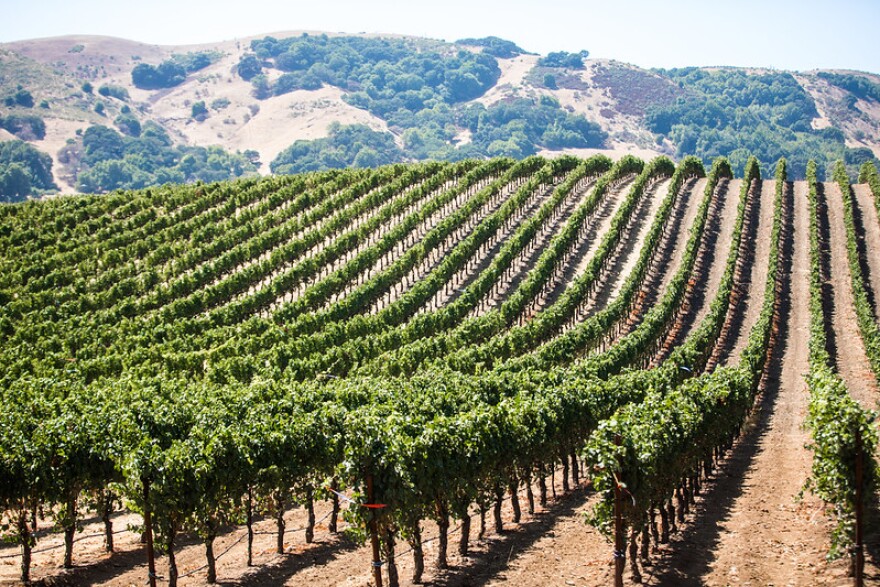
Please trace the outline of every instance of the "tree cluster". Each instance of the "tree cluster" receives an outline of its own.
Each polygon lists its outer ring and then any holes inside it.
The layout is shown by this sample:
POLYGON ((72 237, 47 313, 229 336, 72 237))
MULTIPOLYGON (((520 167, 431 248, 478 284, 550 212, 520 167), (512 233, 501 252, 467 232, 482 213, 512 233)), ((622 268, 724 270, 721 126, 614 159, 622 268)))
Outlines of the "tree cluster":
POLYGON ((279 174, 289 174, 328 169, 337 169, 349 167, 372 167, 405 160, 404 154, 397 146, 392 135, 385 132, 375 131, 364 125, 352 125, 344 126, 332 122, 329 137, 315 140, 299 140, 279 154, 270 165, 272 172, 279 174))
POLYGON ((468 46, 481 47, 484 53, 503 59, 512 58, 527 52, 511 41, 492 36, 481 38, 467 38, 459 40, 454 44, 468 46))
POLYGON ((52 159, 25 142, 18 140, 0 142, 0 201, 10 202, 23 200, 28 196, 51 190, 57 189, 52 176, 52 159))
POLYGON ((584 61, 589 55, 588 51, 584 50, 577 53, 571 53, 563 51, 555 52, 551 52, 546 56, 539 59, 538 66, 545 67, 563 68, 579 70, 584 68, 584 61))
POLYGON ((34 115, 28 115, 10 114, 6 116, 0 116, 0 127, 20 138, 23 140, 41 140, 45 138, 46 130, 45 122, 41 117, 34 115))
POLYGON ((817 76, 831 84, 846 90, 858 98, 866 100, 872 100, 876 102, 880 102, 880 85, 863 76, 851 74, 841 74, 826 72, 819 72, 817 76))
POLYGON ((157 66, 144 63, 140 63, 133 68, 131 75, 133 84, 140 89, 153 90, 174 87, 181 84, 186 78, 187 73, 184 67, 170 60, 161 63, 157 66))
POLYGON ((256 172, 255 157, 248 154, 230 153, 218 146, 204 147, 191 147, 174 145, 165 130, 150 121, 142 125, 131 115, 121 115, 116 121, 127 137, 110 128, 98 125, 89 127, 83 134, 80 154, 67 153, 66 159, 81 160, 82 169, 77 173, 77 189, 84 192, 102 193, 120 189, 134 189, 168 183, 185 183, 197 181, 211 182, 238 177, 256 172))
POLYGON ((15 91, 4 98, 3 102, 6 107, 17 107, 32 108, 35 103, 32 93, 19 84, 15 91))
POLYGON ((678 156, 694 154, 706 161, 725 153, 738 173, 743 169, 749 154, 753 154, 761 161, 771 161, 786 157, 789 164, 789 173, 796 177, 804 177, 808 159, 815 159, 821 169, 839 158, 859 158, 848 154, 843 132, 835 128, 813 129, 811 123, 818 114, 814 101, 789 73, 771 73, 753 74, 737 69, 706 70, 694 67, 657 71, 681 87, 686 93, 668 105, 647 108, 645 118, 648 129, 670 139, 676 146, 678 156))

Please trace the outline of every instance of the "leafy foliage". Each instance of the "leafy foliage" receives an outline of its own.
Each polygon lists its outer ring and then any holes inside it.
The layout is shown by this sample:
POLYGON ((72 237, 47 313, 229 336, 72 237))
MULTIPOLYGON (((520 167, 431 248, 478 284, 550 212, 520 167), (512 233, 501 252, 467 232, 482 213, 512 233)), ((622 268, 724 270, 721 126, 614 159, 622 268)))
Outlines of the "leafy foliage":
POLYGON ((99 88, 97 93, 105 97, 111 97, 121 101, 127 102, 130 98, 127 88, 120 86, 108 84, 102 84, 99 88))
POLYGON ((803 177, 808 158, 818 158, 820 165, 842 157, 845 147, 843 134, 835 129, 813 130, 811 123, 817 112, 814 102, 793 77, 786 73, 750 74, 743 70, 723 69, 708 71, 697 67, 657 71, 678 85, 687 93, 670 105, 647 108, 646 121, 649 129, 670 139, 675 143, 678 155, 694 154, 707 161, 722 154, 729 154, 738 172, 746 159, 738 153, 750 153, 764 161, 778 160, 784 156, 788 161, 790 175, 803 177))
POLYGON ((135 66, 131 72, 132 82, 135 86, 141 89, 152 90, 174 87, 181 84, 186 78, 187 71, 183 66, 173 61, 169 60, 161 63, 157 66, 144 63, 140 63, 135 66))
POLYGON ((209 113, 208 109, 204 101, 200 100, 193 103, 191 107, 191 114, 192 118, 198 121, 202 121, 206 119, 209 113))
POLYGON ((831 84, 846 90, 859 98, 867 100, 872 100, 876 102, 880 102, 880 85, 872 81, 867 77, 854 74, 842 74, 827 72, 819 72, 818 77, 825 80, 831 84))
POLYGON ((0 116, 0 128, 4 129, 15 135, 22 140, 41 140, 45 138, 46 130, 46 126, 44 121, 41 117, 33 115, 10 114, 6 116, 0 116))
POLYGON ((170 60, 182 67, 188 73, 192 73, 203 69, 216 62, 222 57, 222 53, 215 51, 200 51, 196 52, 190 52, 183 54, 173 54, 170 60))
POLYGON ((218 146, 202 147, 174 146, 170 138, 162 128, 151 122, 141 125, 132 115, 120 115, 115 122, 127 136, 123 136, 114 130, 103 126, 90 126, 83 134, 82 144, 84 169, 77 175, 77 189, 91 193, 102 193, 118 189, 136 189, 153 185, 199 181, 218 181, 255 173, 256 168, 251 157, 241 153, 229 153, 218 146))
POLYGON ((137 137, 140 136, 142 128, 140 122, 132 114, 120 114, 114 121, 114 123, 119 130, 125 135, 133 137, 137 137))
POLYGON ((502 59, 512 58, 527 52, 511 41, 492 36, 481 38, 467 38, 456 41, 455 44, 460 45, 478 47, 482 48, 483 52, 502 59))
POLYGON ((25 108, 32 108, 35 102, 32 93, 20 85, 18 85, 16 91, 4 98, 4 105, 8 107, 15 107, 17 106, 25 108))
POLYGON ((270 164, 273 173, 287 174, 328 169, 336 169, 348 167, 373 167, 403 160, 405 156, 395 143, 393 136, 385 132, 375 131, 364 125, 353 125, 343 126, 333 122, 329 129, 329 137, 311 141, 303 140, 297 141, 278 155, 270 164))
MULTIPOLYGON (((605 136, 598 126, 582 116, 568 113, 553 98, 521 99, 494 104, 487 108, 479 104, 463 104, 480 96, 497 81, 500 72, 494 53, 510 54, 520 50, 499 39, 471 39, 465 41, 485 48, 479 53, 459 50, 447 45, 413 45, 414 41, 304 35, 300 37, 279 40, 270 37, 252 42, 253 53, 242 58, 238 68, 251 79, 256 97, 264 98, 297 90, 316 90, 326 83, 345 90, 344 100, 385 120, 392 131, 402 137, 407 156, 416 159, 459 160, 468 157, 529 156, 541 148, 555 149, 602 146, 605 136), (261 73, 266 65, 285 72, 272 82, 261 73)), ((361 149, 353 148, 354 154, 338 160, 351 161, 361 149)), ((378 161, 401 160, 379 157, 378 161)), ((305 149, 305 143, 300 143, 297 149, 305 149)), ((302 169, 316 169, 317 164, 302 169)))
POLYGON ((7 201, 19 199, 26 195, 42 193, 51 190, 57 189, 52 174, 52 162, 51 158, 23 141, 16 140, 12 141, 0 142, 0 173, 3 177, 1 195, 5 197, 7 201))
POLYGON ((575 69, 576 70, 584 69, 584 65, 583 61, 589 56, 589 52, 584 50, 577 53, 571 53, 563 51, 549 53, 544 57, 538 60, 538 65, 543 67, 575 69))
MULTIPOLYGON (((809 188, 811 270, 810 275, 810 335, 809 346, 810 368, 808 379, 810 393, 809 412, 806 424, 811 433, 813 457, 812 473, 807 486, 825 501, 833 506, 837 524, 833 534, 830 555, 834 559, 845 554, 854 541, 855 503, 856 492, 855 461, 862 457, 865 469, 863 491, 870 496, 877 484, 878 475, 875 454, 878 438, 873 424, 877 413, 865 410, 850 396, 842 379, 834 372, 831 357, 827 349, 826 325, 831 318, 824 314, 822 283, 825 275, 820 250, 818 211, 817 164, 811 160, 806 171, 809 188)), ((849 261, 852 266, 853 234, 848 230, 849 261)), ((861 310, 859 302, 865 302, 857 295, 857 311, 861 310)), ((845 222, 852 223, 851 209, 845 222)), ((841 166, 837 167, 837 175, 840 180, 841 166)), ((872 357, 876 359, 876 347, 872 357)))
POLYGON ((241 78, 247 81, 251 80, 256 76, 262 74, 263 64, 259 57, 252 53, 248 53, 243 55, 236 67, 236 71, 241 78))
MULTIPOLYGON (((68 198, 0 208, 0 350, 5 366, 0 378, 0 506, 9 518, 22 519, 42 505, 66 528, 77 521, 71 498, 114 487, 133 511, 152 514, 157 541, 171 558, 182 535, 202 539, 208 552, 219 527, 241 523, 244 509, 279 513, 292 501, 310 505, 326 485, 346 490, 353 501, 348 520, 364 529, 367 482, 384 508, 374 517, 385 540, 416 535, 422 519, 464 518, 474 502, 484 508, 551 474, 558 463, 582 448, 591 464, 590 477, 601 491, 623 481, 636 500, 626 513, 631 529, 643 526, 650 508, 671 498, 717 446, 729 443, 751 405, 766 362, 778 304, 785 162, 778 164, 768 275, 760 312, 738 364, 701 374, 730 314, 752 186, 761 179, 757 159, 748 160, 723 276, 705 317, 658 368, 639 369, 673 325, 709 232, 708 220, 718 186, 733 173, 726 159, 713 163, 679 265, 660 299, 628 334, 604 350, 599 345, 632 311, 686 180, 706 173, 699 159, 642 161, 565 157, 394 165, 372 169, 346 169, 68 198), (645 245, 613 303, 559 334, 618 250, 650 185, 669 176, 671 182, 645 237, 645 245), (557 300, 521 326, 518 318, 580 239, 579 233, 613 185, 632 180, 588 266, 557 300), (496 312, 468 317, 535 243, 540 230, 556 223, 554 234, 496 312), (431 300, 454 282, 458 291, 444 304, 432 306, 431 300), (393 300, 386 296, 412 275, 418 275, 393 300), (454 280, 476 264, 473 280, 454 280)), ((88 156, 122 152, 104 172, 125 177, 133 148, 147 149, 146 139, 181 155, 149 122, 137 140, 100 128, 86 133, 88 156)), ((27 550, 35 537, 16 529, 11 537, 27 550)), ((365 139, 368 130, 335 128, 365 139)))
MULTIPOLYGON (((410 110, 420 110, 439 102, 452 103, 477 97, 494 84, 501 73, 493 56, 461 51, 451 54, 436 50, 414 52, 411 42, 394 39, 373 39, 357 37, 341 37, 313 36, 306 35, 279 40, 269 37, 251 43, 256 58, 267 60, 274 67, 284 72, 298 74, 287 78, 279 85, 277 81, 270 92, 275 95, 326 83, 355 93, 354 100, 379 116, 383 116, 403 106, 410 110)), ((239 71, 254 77, 260 69, 253 56, 247 54, 239 64, 239 71)))
POLYGON ((0 167, 0 200, 8 202, 24 201, 31 193, 31 184, 29 176, 25 168, 17 163, 11 163, 4 166, 0 167))

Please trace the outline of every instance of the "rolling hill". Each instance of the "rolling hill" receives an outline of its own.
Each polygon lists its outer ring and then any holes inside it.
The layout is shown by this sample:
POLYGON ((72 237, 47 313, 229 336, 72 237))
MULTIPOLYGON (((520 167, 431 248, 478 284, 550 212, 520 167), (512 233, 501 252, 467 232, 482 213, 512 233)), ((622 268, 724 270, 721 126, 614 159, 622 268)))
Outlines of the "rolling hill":
POLYGON ((2 141, 16 135, 52 157, 54 181, 61 192, 98 191, 176 181, 208 180, 254 172, 269 173, 276 158, 296 141, 327 141, 302 146, 296 160, 282 159, 274 166, 286 172, 353 164, 360 151, 368 149, 359 162, 378 164, 396 160, 455 159, 471 156, 523 156, 567 151, 583 157, 602 150, 612 156, 630 152, 640 156, 696 154, 708 164, 718 154, 728 155, 739 171, 751 153, 768 162, 787 155, 793 173, 802 177, 807 158, 817 158, 821 168, 839 158, 854 166, 880 154, 880 75, 851 72, 796 72, 727 68, 648 70, 611 60, 560 53, 541 57, 500 39, 473 39, 450 43, 419 38, 348 36, 297 31, 194 46, 158 46, 110 37, 70 36, 0 44, 0 118, 37 117, 45 123, 45 132, 34 132, 27 124, 7 122, 2 141), (163 152, 174 173, 161 173, 128 152, 144 150, 142 142, 116 155, 128 164, 115 184, 106 179, 107 170, 82 177, 100 158, 85 156, 82 137, 90 126, 101 125, 131 135, 131 119, 158 135, 166 149, 219 146, 227 155, 180 150, 163 152), (173 62, 192 65, 193 56, 203 58, 170 87, 138 87, 133 81, 133 69, 173 62), (334 138, 333 130, 359 124, 355 139, 334 138), (188 152, 200 161, 198 171, 179 170, 188 152), (259 69, 254 77, 242 78, 242 65, 250 57, 259 69), (336 149, 340 156, 315 164, 316 153, 336 149), (467 87, 474 68, 483 68, 484 78, 467 87), (15 101, 21 91, 31 94, 30 106, 15 101), (524 122, 523 115, 540 110, 541 117, 524 122), (350 55, 359 42, 364 47, 356 60, 350 55), (545 129, 560 126, 561 131, 551 136, 545 129), (290 56, 313 52, 298 62, 290 56), (463 88, 458 94, 450 89, 455 82, 463 88))

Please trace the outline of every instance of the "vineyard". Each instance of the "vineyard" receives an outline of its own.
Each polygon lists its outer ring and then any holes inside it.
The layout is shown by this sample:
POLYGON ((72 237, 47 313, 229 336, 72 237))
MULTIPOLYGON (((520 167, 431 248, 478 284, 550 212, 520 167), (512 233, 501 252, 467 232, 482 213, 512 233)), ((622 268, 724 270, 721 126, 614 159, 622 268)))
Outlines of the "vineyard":
POLYGON ((391 165, 63 198, 0 207, 0 509, 3 515, 0 580, 78 585, 341 584, 527 585, 730 584, 840 585, 842 581, 880 580, 880 524, 876 523, 877 431, 874 421, 880 390, 880 176, 869 162, 853 184, 841 162, 824 182, 811 162, 805 180, 791 181, 785 159, 766 169, 752 157, 739 178, 723 157, 706 169, 698 159, 611 160, 601 155, 391 165))

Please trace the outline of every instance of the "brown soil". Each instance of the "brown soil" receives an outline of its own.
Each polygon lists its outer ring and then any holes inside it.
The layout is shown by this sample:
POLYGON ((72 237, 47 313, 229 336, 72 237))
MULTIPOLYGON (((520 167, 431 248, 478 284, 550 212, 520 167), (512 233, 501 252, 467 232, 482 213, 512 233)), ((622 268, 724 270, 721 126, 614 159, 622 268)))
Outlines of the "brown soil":
POLYGON ((546 281, 542 289, 523 313, 521 320, 532 317, 535 312, 543 310, 555 303, 571 281, 575 280, 584 267, 588 264, 599 244, 610 226, 610 222, 620 204, 624 201, 627 190, 634 178, 630 178, 624 185, 619 185, 608 189, 596 208, 585 218, 580 227, 581 235, 569 246, 570 256, 566 259, 564 254, 559 262, 561 269, 546 281))
MULTIPOLYGON (((707 313, 721 280, 736 218, 736 208, 741 180, 720 180, 716 187, 700 240, 699 248, 686 291, 677 311, 677 315, 671 322, 671 327, 661 342, 659 350, 654 354, 651 365, 657 366, 667 359, 674 349, 685 341, 692 330, 696 328, 707 313)), ((681 245, 682 256, 686 245, 681 245)))
MULTIPOLYGON (((828 566, 824 557, 829 545, 830 529, 820 502, 808 493, 800 502, 798 497, 811 466, 811 454, 805 447, 810 438, 803 427, 809 399, 804 375, 808 370, 809 308, 809 231, 806 183, 799 182, 794 187, 793 244, 788 278, 790 300, 783 317, 781 343, 778 347, 766 388, 751 427, 739 441, 703 497, 696 522, 672 548, 669 562, 664 561, 648 584, 663 585, 836 585, 844 583, 845 567, 839 562, 828 566)), ((769 227, 763 227, 758 239, 769 239, 769 227)))
POLYGON ((744 280, 736 284, 743 296, 740 305, 739 315, 733 318, 732 325, 735 329, 735 335, 729 353, 722 353, 722 362, 739 363, 740 355, 748 341, 749 336, 761 313, 768 276, 770 246, 773 218, 776 181, 763 181, 754 201, 757 207, 754 220, 755 224, 743 239, 747 248, 740 253, 751 259, 751 267, 744 280))
MULTIPOLYGON (((582 519, 595 497, 582 487, 563 493, 561 477, 557 471, 554 488, 557 498, 551 497, 545 509, 536 503, 535 515, 527 514, 525 496, 521 490, 522 521, 515 525, 508 499, 503 510, 504 534, 494 533, 490 511, 487 517, 487 535, 478 540, 479 514, 473 513, 469 556, 461 557, 457 551, 459 523, 452 523, 449 536, 449 569, 442 571, 435 568, 437 525, 430 521, 422 524, 426 568, 423 584, 448 587, 463 587, 467 585, 491 585, 508 577, 520 585, 565 585, 569 581, 598 586, 607 584, 610 576, 610 544, 582 519), (536 570, 532 562, 535 558, 546 559, 536 570)), ((330 535, 325 524, 330 504, 316 503, 316 540, 310 545, 304 542, 305 510, 298 508, 286 513, 285 555, 275 553, 275 521, 263 520, 255 524, 254 567, 246 567, 246 530, 242 527, 233 528, 215 541, 219 585, 300 585, 362 587, 372 585, 370 545, 358 545, 343 534, 330 535)), ((56 532, 38 540, 31 577, 35 582, 63 586, 105 585, 111 587, 143 586, 147 573, 145 552, 135 533, 126 530, 127 525, 141 523, 140 516, 127 514, 114 516, 116 553, 104 554, 100 520, 88 519, 74 548, 74 569, 65 572, 61 567, 63 552, 61 535, 56 532)), ((204 546, 196 540, 182 540, 176 551, 180 587, 206 585, 204 546)), ((0 549, 0 570, 0 584, 14 584, 19 562, 14 546, 0 549)), ((396 550, 401 585, 411 586, 413 563, 407 542, 399 541, 396 550)), ((156 559, 160 586, 168 577, 167 558, 156 559)), ((44 522, 40 529, 51 530, 51 522, 44 522)), ((340 529, 346 527, 340 518, 340 529)))
POLYGON ((610 258, 606 269, 601 276, 597 288, 581 305, 583 318, 590 317, 616 299, 625 282, 633 271, 638 260, 645 240, 660 207, 667 194, 671 179, 657 182, 647 190, 630 218, 626 236, 618 244, 618 248, 610 258))
POLYGON ((668 269, 663 275, 658 291, 665 291, 681 264, 687 243, 705 192, 707 183, 707 178, 700 178, 693 183, 682 188, 682 192, 689 192, 685 204, 685 214, 679 228, 673 232, 674 247, 666 262, 668 269))
POLYGON ((630 177, 608 190, 610 191, 605 200, 605 204, 597 209, 592 216, 595 220, 592 223, 595 228, 592 237, 587 239, 589 244, 570 275, 571 279, 577 279, 585 270, 611 227, 612 222, 618 210, 625 200, 635 179, 634 177, 630 177))
POLYGON ((880 280, 880 221, 872 192, 867 184, 852 185, 855 196, 854 206, 856 215, 856 225, 861 228, 864 237, 863 255, 867 262, 867 272, 865 283, 873 303, 876 318, 880 320, 880 280))
POLYGON ((880 398, 880 390, 867 358, 866 352, 857 321, 846 247, 846 234, 844 220, 843 196, 837 184, 833 182, 823 183, 824 198, 826 203, 830 238, 830 279, 833 290, 833 308, 832 319, 833 331, 832 344, 837 349, 834 353, 838 372, 846 384, 851 395, 865 408, 875 409, 880 398))
POLYGON ((742 180, 730 180, 719 186, 715 196, 721 200, 716 204, 717 208, 707 223, 702 245, 705 249, 699 257, 704 267, 703 279, 697 284, 696 295, 691 299, 690 312, 691 318, 687 320, 686 325, 681 331, 679 340, 684 340, 693 329, 697 327, 707 314, 720 286, 721 280, 726 269, 726 262, 730 251, 736 219, 742 180))
MULTIPOLYGON (((708 483, 682 532, 653 556, 654 565, 645 570, 646 585, 848 585, 845 561, 825 562, 831 528, 823 505, 809 493, 799 497, 811 463, 808 433, 803 429, 808 398, 804 376, 808 369, 809 259, 807 188, 803 181, 790 186, 793 231, 786 244, 784 304, 780 337, 758 408, 747 430, 708 483)), ((512 524, 509 503, 505 507, 505 532, 476 539, 480 518, 474 517, 470 556, 461 558, 456 552, 457 532, 450 534, 450 570, 441 572, 434 567, 436 525, 424 523, 427 584, 441 586, 532 585, 536 586, 607 585, 611 583, 611 545, 582 519, 596 497, 581 489, 562 495, 559 474, 555 486, 561 497, 531 516, 524 512, 521 524, 512 524)), ((288 511, 286 553, 276 555, 273 521, 259 521, 254 568, 245 566, 244 528, 235 527, 215 541, 218 575, 223 585, 337 585, 365 587, 371 584, 368 548, 326 531, 327 503, 316 505, 318 521, 315 544, 306 545, 303 537, 304 509, 288 511)), ((73 571, 61 570, 61 549, 42 550, 62 543, 58 532, 41 536, 34 559, 33 578, 53 584, 127 586, 144 584, 146 573, 143 550, 135 533, 124 531, 117 535, 117 554, 104 554, 100 536, 85 538, 75 545, 73 571)), ((864 401, 877 400, 876 383, 866 365, 853 310, 843 228, 841 195, 834 184, 824 184, 828 202, 835 340, 847 342, 847 353, 839 353, 839 369, 856 397, 864 401)), ((183 541, 177 552, 181 586, 205 584, 204 547, 197 541, 183 541)), ((770 225, 768 214, 773 191, 764 185, 751 279, 754 301, 761 297, 756 287, 767 256, 770 225)), ((15 547, 0 548, 0 576, 0 583, 13 583, 19 569, 15 547)), ((401 585, 411 585, 412 561, 404 541, 397 548, 401 585)), ((872 541, 866 569, 869 584, 880 577, 872 541)), ((136 515, 118 515, 114 523, 120 529, 140 521, 136 515)), ((101 532, 99 520, 85 522, 82 537, 101 532)), ((167 578, 167 562, 160 559, 158 574, 167 578)), ((726 252, 722 230, 717 247, 726 252)))
POLYGON ((564 228, 572 214, 591 195, 595 180, 584 180, 583 186, 577 190, 573 190, 557 207, 554 212, 542 225, 540 229, 511 264, 509 268, 471 315, 481 315, 490 309, 498 308, 514 293, 520 284, 534 268, 546 248, 555 236, 564 228))
POLYGON ((705 190, 707 180, 702 178, 686 182, 681 188, 670 215, 665 224, 663 234, 650 262, 646 275, 641 284, 640 291, 641 298, 635 302, 635 306, 624 320, 621 329, 611 337, 610 345, 635 330, 648 310, 665 290, 681 263, 685 247, 705 190))

